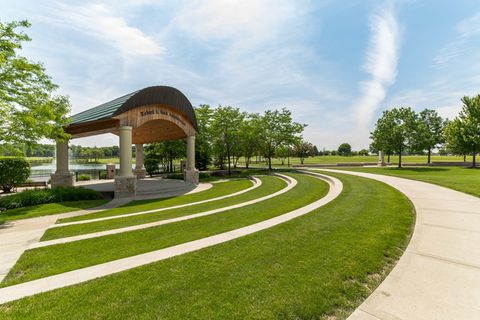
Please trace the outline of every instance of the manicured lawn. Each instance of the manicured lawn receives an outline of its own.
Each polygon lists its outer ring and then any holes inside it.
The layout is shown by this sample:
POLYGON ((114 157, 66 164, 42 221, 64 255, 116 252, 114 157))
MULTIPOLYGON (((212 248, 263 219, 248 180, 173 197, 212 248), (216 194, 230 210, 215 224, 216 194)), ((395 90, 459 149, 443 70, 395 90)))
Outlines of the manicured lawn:
POLYGON ((155 250, 198 239, 235 229, 274 217, 306 205, 324 196, 328 190, 328 183, 313 177, 301 174, 292 174, 298 181, 298 185, 284 194, 255 204, 211 215, 156 227, 106 236, 63 244, 28 250, 23 254, 17 263, 4 280, 1 285, 6 286, 72 270, 155 250))
POLYGON ((480 197, 480 169, 457 167, 406 167, 402 168, 390 167, 385 168, 346 168, 343 170, 358 171, 395 176, 422 181, 440 185, 446 187, 480 197))
POLYGON ((222 196, 234 193, 248 188, 252 186, 254 183, 247 179, 239 179, 218 183, 214 183, 210 189, 200 192, 176 197, 159 199, 134 201, 120 207, 91 214, 71 218, 61 219, 57 222, 64 222, 85 220, 118 215, 163 208, 182 204, 195 202, 208 199, 222 196))
MULTIPOLYGON (((342 156, 319 156, 306 158, 303 164, 325 164, 348 163, 358 163, 360 162, 377 163, 378 159, 378 155, 371 155, 367 156, 350 156, 346 157, 342 156)), ((454 156, 442 156, 436 155, 431 157, 431 161, 462 162, 464 157, 454 156)), ((407 163, 427 163, 427 156, 402 156, 402 162, 407 163)), ((301 164, 300 159, 292 157, 290 160, 290 165, 297 165, 301 164)), ((272 164, 277 167, 282 167, 281 159, 273 159, 272 164)), ((395 164, 398 163, 398 156, 391 156, 390 162, 395 164)), ((257 164, 254 162, 251 167, 260 166, 265 167, 265 162, 260 162, 257 164)), ((241 167, 245 164, 242 158, 240 162, 241 167)), ((471 161, 473 157, 467 157, 467 161, 471 161)), ((285 160, 283 166, 287 166, 287 160, 285 160)), ((387 161, 387 157, 385 155, 385 161, 387 161)))
MULTIPOLYGON (((54 319, 58 318, 79 319, 328 319, 343 319, 369 295, 383 279, 404 248, 410 235, 414 219, 410 203, 399 192, 379 182, 352 176, 331 174, 340 177, 344 184, 344 191, 337 199, 324 207, 276 227, 222 244, 78 285, 57 290, 3 305, 0 309, 0 319, 54 319)), ((318 189, 310 189, 308 193, 314 193, 318 189)))
POLYGON ((99 200, 90 200, 72 201, 57 203, 51 203, 38 205, 19 208, 8 210, 0 213, 0 224, 1 224, 7 221, 31 218, 42 216, 57 214, 79 210, 84 209, 95 207, 103 204, 107 202, 107 200, 101 199, 99 200))
POLYGON ((114 229, 129 226, 142 224, 197 213, 211 210, 236 204, 261 197, 275 192, 287 186, 286 182, 278 177, 268 176, 261 177, 262 182, 261 186, 249 192, 239 195, 215 201, 190 206, 186 207, 139 215, 121 218, 68 226, 53 228, 46 231, 41 240, 42 241, 95 232, 114 229))

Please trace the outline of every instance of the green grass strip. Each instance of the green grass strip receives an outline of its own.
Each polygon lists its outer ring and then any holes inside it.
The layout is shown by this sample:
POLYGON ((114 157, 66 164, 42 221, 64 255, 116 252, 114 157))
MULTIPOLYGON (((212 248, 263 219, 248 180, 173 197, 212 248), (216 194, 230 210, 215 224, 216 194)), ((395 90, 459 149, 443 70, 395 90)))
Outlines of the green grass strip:
POLYGON ((479 185, 480 177, 480 167, 479 169, 463 167, 405 167, 401 168, 391 167, 385 168, 346 168, 341 170, 357 171, 394 176, 431 183, 435 184, 480 197, 480 189, 479 185))
POLYGON ((328 190, 328 183, 313 177, 300 174, 291 174, 298 180, 298 184, 292 189, 284 194, 262 202, 212 215, 170 224, 134 231, 40 248, 27 250, 0 285, 5 286, 36 279, 105 262, 135 255, 206 237, 245 226, 274 217, 306 205, 324 196, 328 190))
POLYGON ((410 202, 399 192, 380 182, 353 176, 332 174, 340 178, 345 186, 342 194, 329 204, 308 214, 272 228, 225 243, 81 284, 41 294, 0 306, 0 319, 54 319, 58 318, 79 319, 256 319, 345 319, 370 293, 383 279, 406 246, 412 229, 414 218, 410 202))
POLYGON ((43 241, 96 232, 136 225, 188 215, 224 207, 254 199, 271 194, 287 186, 286 182, 278 177, 270 176, 261 177, 262 185, 250 192, 243 193, 243 194, 215 201, 185 207, 139 215, 115 219, 101 221, 84 224, 73 225, 48 229, 43 236, 41 240, 43 241))
POLYGON ((85 220, 119 215, 162 208, 190 203, 235 193, 253 186, 253 182, 248 179, 238 179, 225 182, 214 183, 210 189, 200 192, 174 197, 159 199, 142 200, 134 201, 120 207, 107 210, 92 214, 62 219, 57 222, 65 222, 85 220))
POLYGON ((101 199, 99 200, 91 200, 69 201, 58 203, 50 203, 18 208, 4 211, 0 213, 0 224, 7 221, 25 219, 63 213, 85 209, 94 207, 99 206, 107 202, 107 200, 101 199))

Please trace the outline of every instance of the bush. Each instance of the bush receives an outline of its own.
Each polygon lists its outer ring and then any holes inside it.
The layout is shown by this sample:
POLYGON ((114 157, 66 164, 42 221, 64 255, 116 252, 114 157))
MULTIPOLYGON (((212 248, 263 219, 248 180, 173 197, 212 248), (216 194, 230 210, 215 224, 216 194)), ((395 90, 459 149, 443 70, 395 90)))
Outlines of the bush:
POLYGON ((0 207, 2 208, 11 209, 35 205, 48 203, 69 201, 88 200, 95 200, 101 198, 101 194, 96 191, 79 187, 59 187, 52 189, 42 189, 26 190, 13 195, 7 196, 0 198, 0 207))
POLYGON ((144 163, 145 169, 147 173, 151 176, 159 171, 159 160, 156 158, 147 158, 144 163))
POLYGON ((91 176, 87 174, 81 174, 78 176, 78 180, 81 181, 87 181, 91 180, 91 176))
POLYGON ((9 192, 18 185, 25 182, 28 178, 30 174, 30 165, 26 159, 22 158, 0 158, 0 185, 2 189, 5 193, 9 192))

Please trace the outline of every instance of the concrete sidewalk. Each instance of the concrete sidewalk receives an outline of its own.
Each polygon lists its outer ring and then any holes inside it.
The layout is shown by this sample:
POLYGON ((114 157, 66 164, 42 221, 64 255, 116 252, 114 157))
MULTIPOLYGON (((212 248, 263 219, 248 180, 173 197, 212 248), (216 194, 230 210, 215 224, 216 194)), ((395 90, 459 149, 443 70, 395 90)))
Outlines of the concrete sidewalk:
POLYGON ((405 252, 392 271, 380 285, 357 309, 348 319, 353 320, 412 320, 416 319, 441 320, 480 319, 480 199, 457 191, 431 184, 407 179, 373 174, 340 170, 321 169, 321 171, 335 172, 365 177, 383 182, 401 191, 412 201, 417 214, 415 229, 411 240, 405 252))

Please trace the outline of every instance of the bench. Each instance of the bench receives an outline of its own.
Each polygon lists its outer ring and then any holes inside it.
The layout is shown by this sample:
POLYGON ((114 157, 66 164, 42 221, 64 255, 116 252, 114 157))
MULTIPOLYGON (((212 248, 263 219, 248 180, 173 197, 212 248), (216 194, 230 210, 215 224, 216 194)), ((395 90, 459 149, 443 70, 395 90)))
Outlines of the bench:
POLYGON ((34 181, 30 182, 26 182, 18 185, 17 187, 45 187, 47 186, 47 182, 45 181, 34 181))

